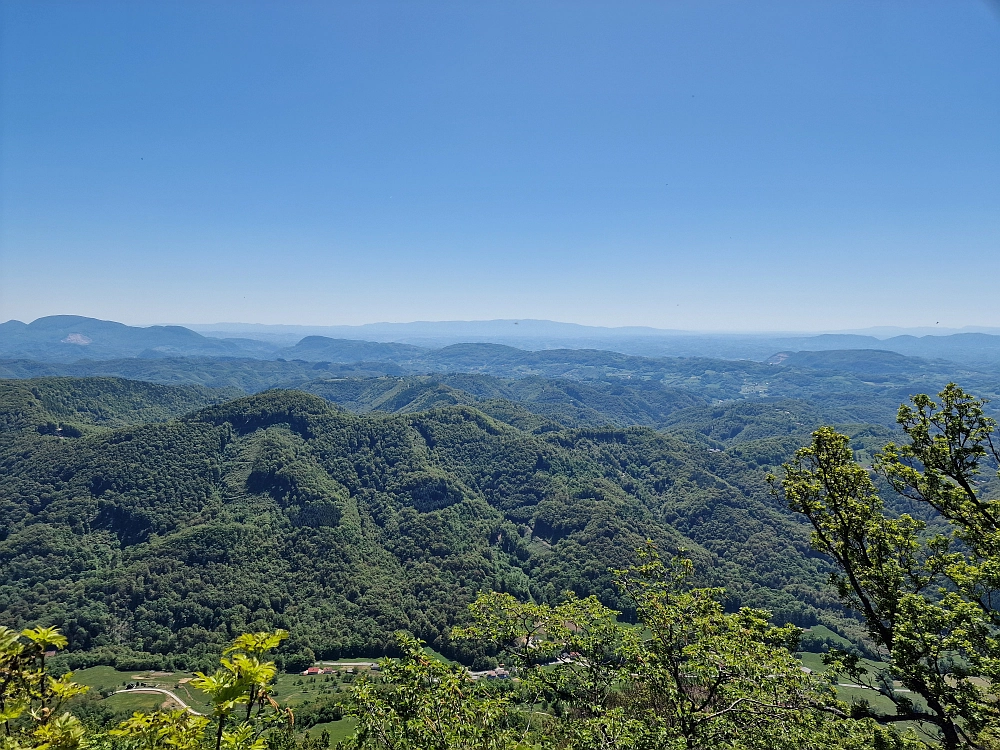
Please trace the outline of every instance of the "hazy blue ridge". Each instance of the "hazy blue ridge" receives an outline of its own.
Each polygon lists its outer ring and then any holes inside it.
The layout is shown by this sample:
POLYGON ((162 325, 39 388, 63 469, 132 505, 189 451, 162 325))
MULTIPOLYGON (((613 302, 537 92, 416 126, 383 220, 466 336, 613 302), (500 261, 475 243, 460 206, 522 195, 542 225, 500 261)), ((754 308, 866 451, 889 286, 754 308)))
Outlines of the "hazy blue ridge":
POLYGON ((1000 367, 1000 336, 983 332, 963 332, 944 335, 900 335, 884 338, 860 334, 785 335, 773 334, 692 334, 643 328, 602 328, 538 321, 483 321, 440 323, 380 324, 353 327, 259 326, 231 324, 231 330, 213 330, 207 336, 182 326, 139 327, 78 316, 49 316, 27 324, 15 320, 0 324, 0 357, 56 362, 133 357, 205 356, 341 362, 380 361, 411 365, 412 371, 477 367, 481 371, 488 361, 521 356, 505 351, 591 350, 646 357, 700 357, 765 361, 780 352, 841 350, 880 350, 980 367, 1000 367), (473 366, 468 363, 469 354, 477 360, 473 366))
POLYGON ((250 339, 211 339, 181 326, 160 326, 138 327, 77 316, 61 315, 41 318, 29 324, 18 321, 9 321, 0 325, 0 356, 61 362, 83 359, 110 359, 124 357, 149 357, 179 355, 233 356, 271 356, 277 348, 267 343, 250 339))

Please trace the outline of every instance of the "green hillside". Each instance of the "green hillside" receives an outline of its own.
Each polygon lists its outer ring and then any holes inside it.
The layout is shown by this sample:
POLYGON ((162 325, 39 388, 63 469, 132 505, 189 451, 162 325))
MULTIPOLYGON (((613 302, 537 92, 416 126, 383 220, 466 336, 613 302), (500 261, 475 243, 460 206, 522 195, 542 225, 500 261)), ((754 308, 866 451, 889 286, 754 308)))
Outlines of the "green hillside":
MULTIPOLYGON (((1000 375, 994 370, 976 370, 946 362, 873 351, 804 352, 776 355, 770 363, 702 358, 648 358, 594 350, 550 350, 534 352, 496 345, 468 344, 448 347, 402 361, 358 361, 346 362, 189 357, 139 358, 54 364, 17 360, 0 361, 0 377, 23 378, 57 375, 78 377, 111 376, 175 385, 192 384, 252 393, 278 387, 308 390, 354 411, 418 411, 436 405, 506 400, 564 426, 645 425, 659 428, 688 426, 711 421, 713 411, 729 402, 751 403, 777 399, 798 401, 822 423, 877 424, 894 428, 897 406, 914 393, 939 391, 948 381, 959 381, 995 402, 1000 395, 1000 375)), ((377 356, 380 350, 361 348, 361 353, 377 356)))
POLYGON ((189 385, 171 386, 106 377, 98 378, 47 377, 28 380, 0 380, 0 431, 34 428, 55 433, 61 427, 74 434, 87 427, 117 427, 129 424, 164 421, 200 407, 221 402, 238 394, 234 389, 221 390, 189 385))
MULTIPOLYGON (((766 493, 761 471, 736 455, 644 428, 539 429, 541 418, 509 402, 489 401, 493 415, 463 404, 414 413, 352 415, 306 392, 272 391, 209 407, 165 423, 134 424, 70 439, 38 432, 38 419, 3 416, 12 427, 0 436, 0 595, 7 604, 0 618, 3 624, 50 623, 65 629, 75 662, 137 666, 196 665, 238 632, 284 626, 294 634, 283 658, 308 659, 381 654, 390 648, 392 631, 406 628, 452 656, 460 654, 442 636, 478 590, 491 589, 551 602, 567 589, 597 595, 619 607, 607 569, 624 566, 647 537, 669 550, 684 547, 695 557, 708 582, 726 585, 736 604, 769 606, 778 620, 850 630, 826 585, 826 565, 809 551, 806 529, 766 493)), ((79 402, 114 401, 119 381, 95 381, 79 402)), ((22 381, 16 386, 29 392, 39 381, 22 381)), ((61 408, 81 410, 68 396, 61 408)))
POLYGON ((564 427, 602 426, 663 425, 673 413, 681 409, 707 405, 707 401, 695 393, 683 389, 666 387, 654 381, 619 382, 607 381, 581 381, 533 376, 521 378, 501 378, 492 376, 460 373, 418 376, 370 378, 329 378, 316 380, 299 385, 299 389, 318 395, 353 412, 383 411, 392 413, 413 412, 446 405, 467 404, 488 411, 496 406, 490 402, 508 401, 564 427))

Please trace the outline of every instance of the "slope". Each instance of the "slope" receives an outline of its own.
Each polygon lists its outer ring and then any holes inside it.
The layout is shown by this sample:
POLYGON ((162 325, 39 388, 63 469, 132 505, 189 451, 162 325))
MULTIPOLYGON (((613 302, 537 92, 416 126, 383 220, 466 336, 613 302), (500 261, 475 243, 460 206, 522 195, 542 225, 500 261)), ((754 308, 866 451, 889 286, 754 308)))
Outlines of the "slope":
POLYGON ((737 459, 645 428, 569 430, 530 434, 467 406, 451 406, 414 414, 351 415, 305 392, 273 391, 214 406, 165 423, 132 426, 67 440, 28 429, 0 434, 0 595, 6 603, 0 622, 13 625, 45 621, 66 629, 77 662, 158 665, 197 664, 235 632, 282 626, 294 631, 287 659, 385 653, 397 628, 405 628, 458 656, 443 636, 478 589, 490 588, 550 601, 566 588, 619 605, 607 569, 625 565, 646 537, 668 550, 685 547, 697 558, 706 580, 729 587, 735 604, 769 606, 780 620, 848 627, 825 584, 826 566, 809 551, 807 530, 766 495, 761 474, 737 459))
POLYGON ((238 394, 232 389, 222 390, 190 385, 170 386, 113 378, 85 378, 51 377, 28 380, 0 380, 0 431, 35 429, 52 433, 69 432, 75 435, 88 427, 113 427, 166 420, 198 408, 231 399, 238 394))
POLYGON ((560 378, 545 378, 534 376, 516 379, 470 374, 445 374, 400 378, 355 379, 351 378, 324 379, 300 384, 298 389, 318 395, 353 412, 364 413, 375 410, 393 413, 419 411, 438 406, 459 404, 474 405, 489 412, 491 402, 506 401, 565 427, 601 426, 662 425, 672 414, 680 409, 706 405, 706 401, 690 391, 667 387, 653 381, 595 381, 583 382, 560 378))

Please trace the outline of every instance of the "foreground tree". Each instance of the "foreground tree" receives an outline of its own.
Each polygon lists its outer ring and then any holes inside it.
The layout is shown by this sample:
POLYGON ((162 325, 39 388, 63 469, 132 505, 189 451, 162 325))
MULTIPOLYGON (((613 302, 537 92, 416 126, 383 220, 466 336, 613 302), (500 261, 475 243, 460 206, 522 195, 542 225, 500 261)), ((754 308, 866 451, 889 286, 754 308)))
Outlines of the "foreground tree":
POLYGON ((848 438, 827 427, 814 432, 811 445, 798 451, 776 488, 794 510, 804 514, 812 524, 814 547, 832 557, 838 569, 832 578, 844 603, 862 616, 875 653, 888 665, 879 671, 864 668, 856 655, 833 651, 828 660, 834 672, 877 691, 894 703, 894 713, 879 713, 866 706, 860 708, 882 723, 917 722, 937 737, 945 748, 996 747, 1000 708, 993 686, 1000 674, 1000 613, 997 608, 1000 585, 1000 503, 985 497, 984 465, 995 470, 1000 458, 992 440, 996 422, 983 413, 984 402, 950 383, 935 400, 921 394, 899 409, 898 421, 909 441, 902 446, 890 443, 875 459, 871 471, 855 462, 848 438), (951 528, 949 533, 929 534, 925 523, 906 514, 895 516, 886 511, 875 480, 879 477, 908 500, 931 507, 951 528))
POLYGON ((400 659, 382 661, 382 683, 362 679, 352 696, 353 710, 359 725, 348 747, 391 750, 505 750, 530 746, 531 729, 528 722, 515 710, 513 695, 491 690, 489 685, 475 683, 463 667, 447 664, 424 653, 423 643, 400 632, 397 636, 402 655, 400 659))
POLYGON ((41 750, 75 750, 83 745, 85 736, 84 726, 63 708, 68 700, 87 691, 87 687, 71 682, 72 672, 57 679, 48 674, 45 663, 47 654, 66 646, 67 640, 57 629, 49 627, 30 628, 19 632, 0 626, 0 720, 3 726, 0 742, 1 750, 21 750, 25 748, 37 748, 41 750))
POLYGON ((885 747, 902 743, 894 733, 881 731, 870 722, 850 721, 828 681, 805 673, 792 653, 801 632, 793 626, 770 626, 767 612, 750 608, 727 614, 720 603, 723 590, 690 587, 692 565, 687 559, 675 559, 665 566, 652 546, 640 552, 640 565, 616 573, 618 587, 637 609, 638 625, 634 627, 618 622, 618 613, 591 599, 568 598, 557 607, 519 603, 507 594, 483 594, 472 607, 475 624, 456 635, 489 640, 516 661, 526 684, 561 708, 550 729, 572 748, 719 748, 746 749, 885 747))
POLYGON ((805 673, 789 649, 798 641, 798 629, 768 625, 766 612, 745 609, 735 614, 724 613, 717 589, 694 589, 688 584, 691 562, 679 559, 666 567, 650 547, 638 567, 617 573, 620 588, 637 607, 639 626, 621 624, 616 613, 593 598, 568 597, 557 606, 523 603, 506 594, 483 593, 471 607, 473 624, 453 632, 453 637, 489 643, 504 652, 519 680, 497 695, 495 686, 477 684, 460 668, 446 666, 426 657, 415 641, 405 640, 402 663, 385 662, 385 684, 363 683, 355 696, 359 726, 355 748, 438 750, 454 747, 604 749, 694 749, 767 750, 818 748, 902 747, 906 742, 894 732, 881 729, 873 721, 849 719, 828 681, 805 673))
POLYGON ((273 662, 263 660, 266 653, 279 645, 289 635, 285 630, 241 635, 225 651, 218 670, 210 676, 199 672, 191 682, 192 686, 207 693, 211 700, 215 725, 206 717, 196 716, 187 711, 159 711, 151 713, 137 713, 109 733, 130 747, 140 749, 169 748, 173 750, 192 750, 206 743, 206 732, 211 731, 214 750, 267 750, 269 733, 293 727, 292 710, 283 708, 272 698, 273 684, 277 671, 273 662))

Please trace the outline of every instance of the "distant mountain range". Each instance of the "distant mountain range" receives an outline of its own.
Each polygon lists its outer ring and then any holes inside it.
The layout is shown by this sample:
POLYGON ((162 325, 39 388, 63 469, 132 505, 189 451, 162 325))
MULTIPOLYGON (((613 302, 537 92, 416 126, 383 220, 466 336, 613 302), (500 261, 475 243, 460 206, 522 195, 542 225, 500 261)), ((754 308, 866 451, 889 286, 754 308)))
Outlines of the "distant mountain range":
POLYGON ((297 360, 338 363, 380 362, 401 365, 412 371, 481 371, 486 361, 517 358, 526 351, 573 350, 597 350, 641 357, 702 357, 772 361, 777 353, 858 350, 880 350, 913 357, 945 360, 976 367, 1000 365, 1000 334, 967 332, 944 335, 898 335, 887 338, 851 333, 811 335, 775 334, 696 334, 647 328, 602 328, 534 320, 387 324, 333 327, 267 326, 228 324, 228 328, 197 326, 202 332, 181 326, 136 327, 79 316, 49 316, 27 324, 15 320, 0 324, 0 357, 48 362, 189 356, 297 360))
POLYGON ((497 319, 473 321, 419 321, 404 323, 375 323, 359 325, 323 326, 253 324, 243 323, 185 324, 190 329, 206 335, 222 338, 247 336, 264 340, 293 342, 311 334, 335 338, 416 343, 427 342, 482 341, 548 339, 555 340, 664 337, 791 338, 811 337, 818 334, 859 335, 884 339, 902 335, 921 336, 930 335, 939 336, 963 333, 1000 334, 1000 327, 967 326, 962 328, 880 326, 861 329, 826 331, 811 333, 780 331, 748 333, 730 332, 704 332, 676 329, 662 329, 645 326, 606 327, 533 319, 497 319))
MULTIPOLYGON (((207 336, 229 339, 244 336, 291 346, 302 337, 401 343, 433 349, 459 343, 496 343, 531 350, 556 349, 595 349, 649 357, 673 356, 765 360, 778 352, 863 349, 891 351, 910 356, 946 359, 968 365, 1000 365, 1000 328, 970 327, 959 329, 878 327, 857 331, 814 334, 780 332, 772 333, 724 333, 712 334, 634 326, 613 328, 530 319, 511 320, 378 323, 355 326, 275 326, 239 323, 190 326, 207 336)), ((313 352, 322 348, 318 342, 313 342, 313 352)), ((301 356, 287 351, 282 356, 301 356)))
POLYGON ((207 337, 181 326, 134 327, 115 322, 78 316, 60 315, 40 318, 28 324, 14 320, 0 324, 0 356, 62 362, 86 359, 109 359, 125 357, 156 357, 178 355, 270 357, 277 347, 254 339, 221 339, 207 337))

